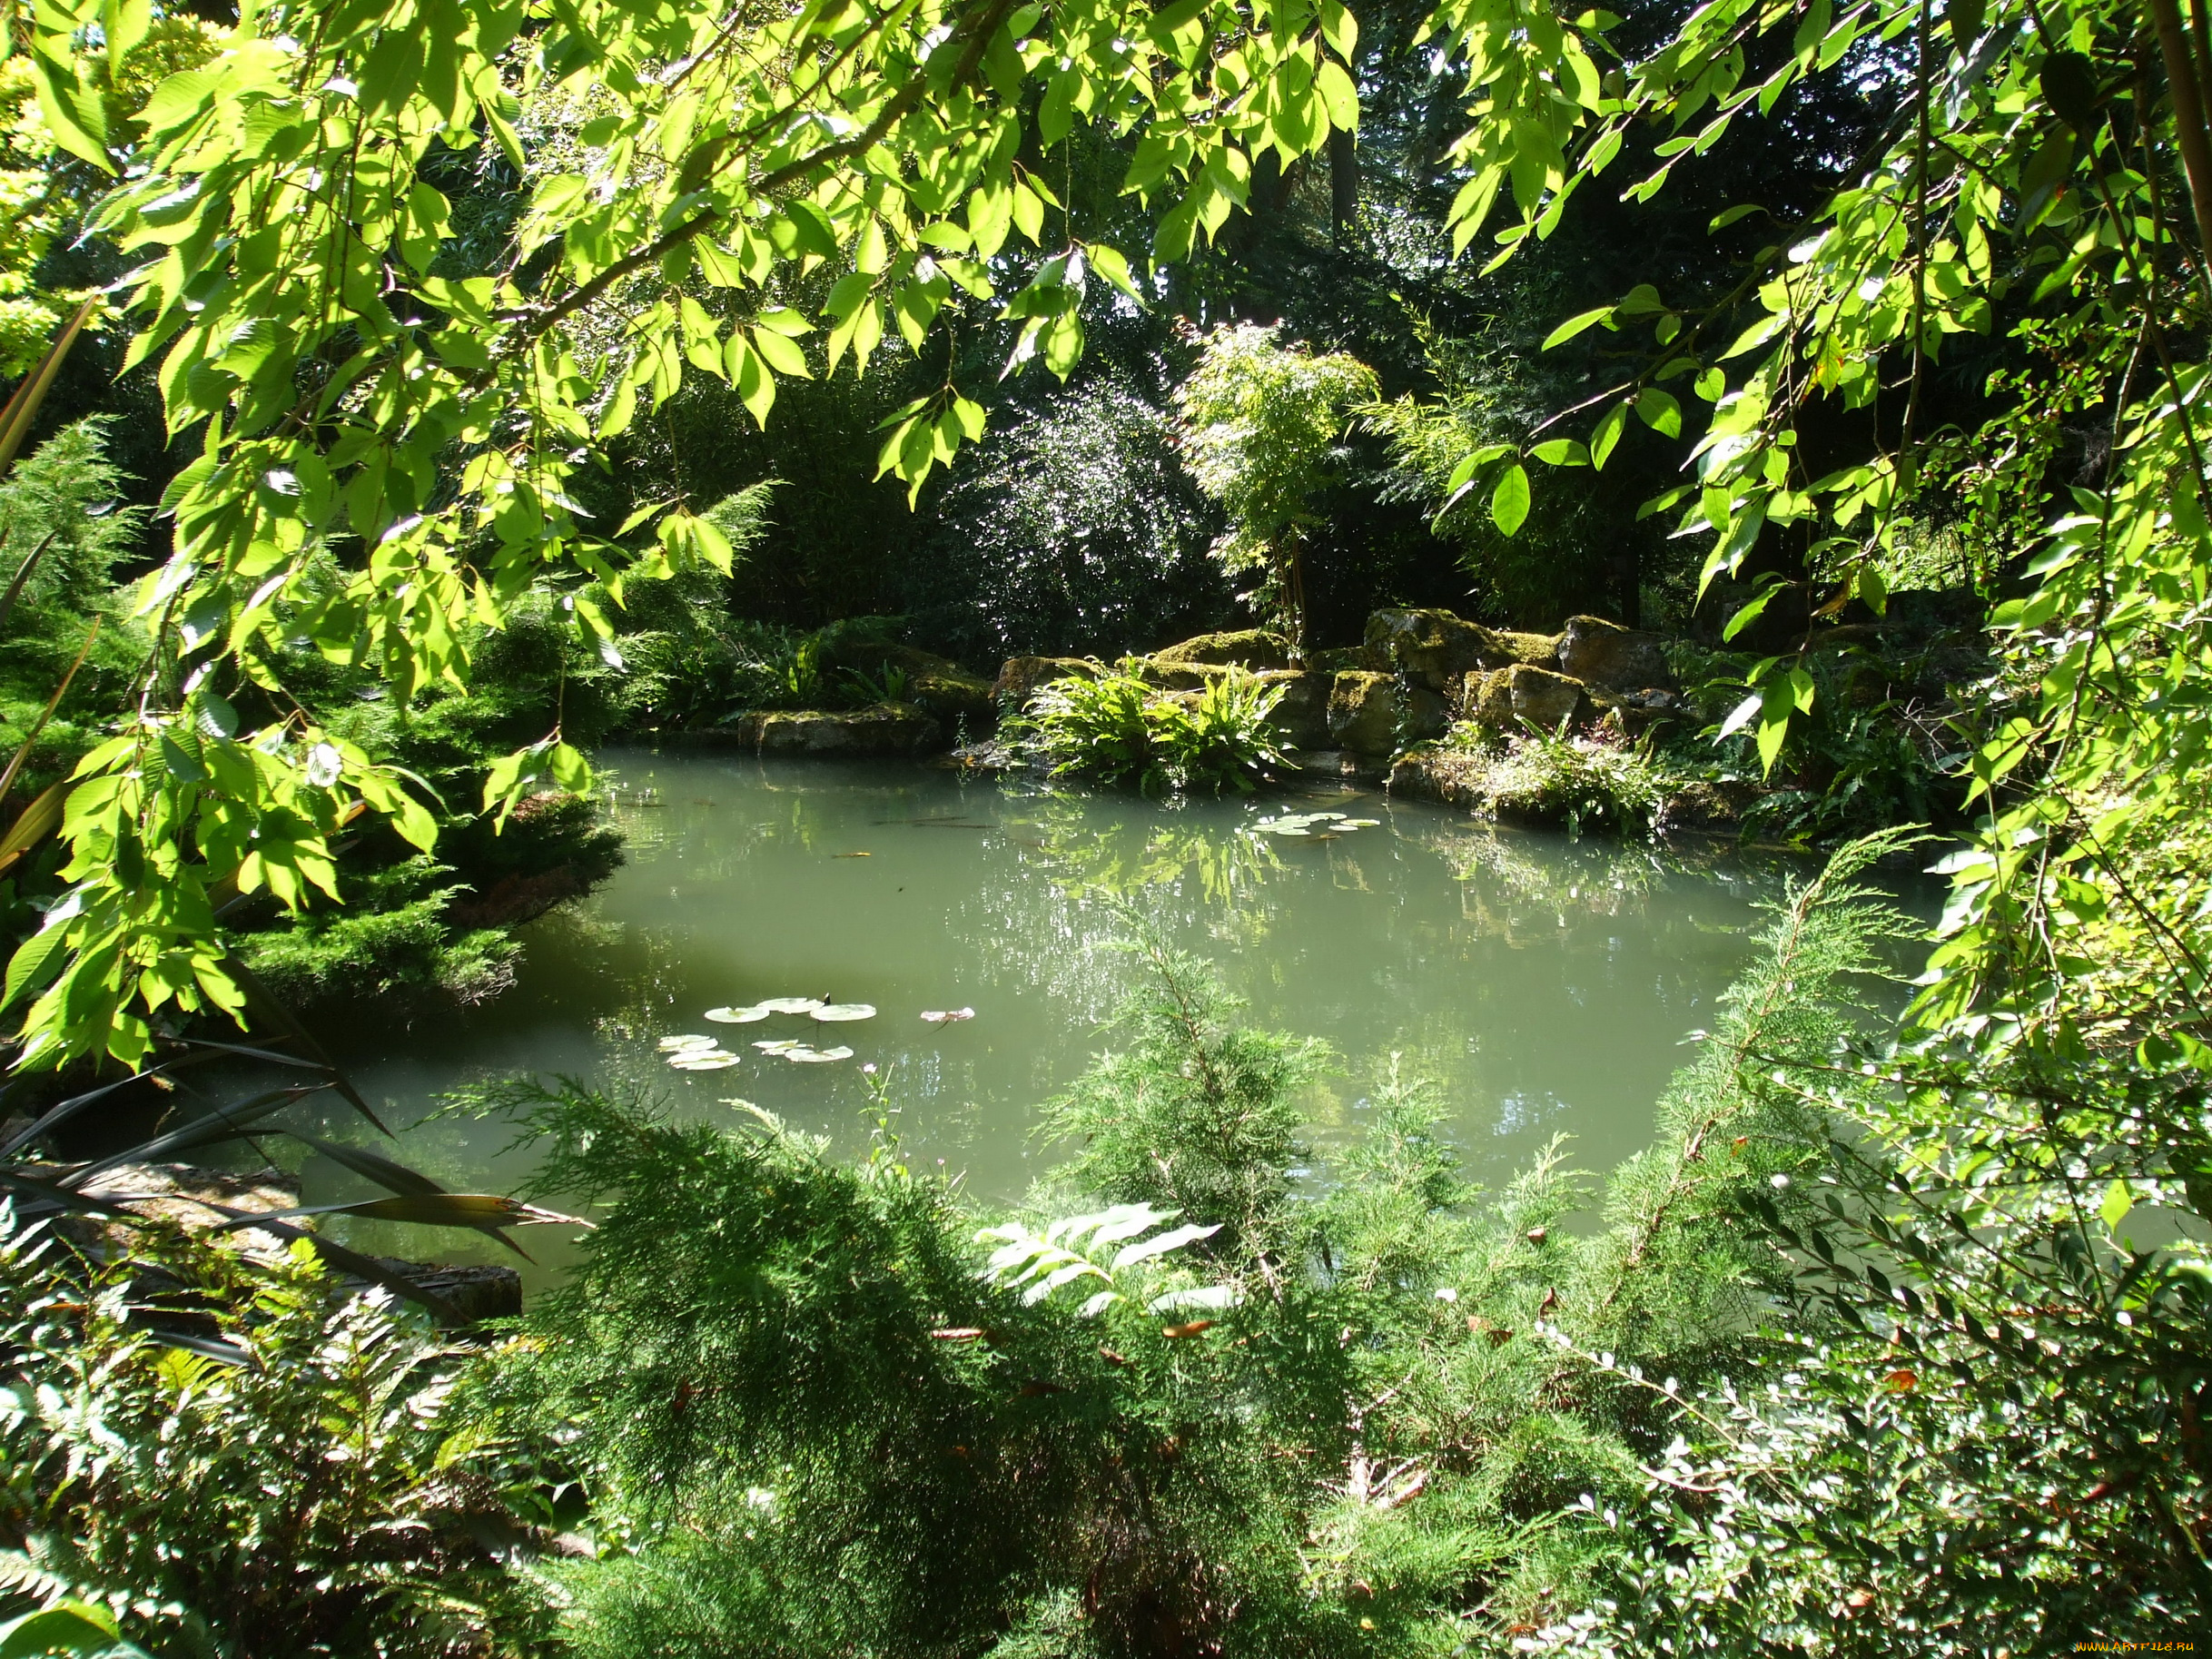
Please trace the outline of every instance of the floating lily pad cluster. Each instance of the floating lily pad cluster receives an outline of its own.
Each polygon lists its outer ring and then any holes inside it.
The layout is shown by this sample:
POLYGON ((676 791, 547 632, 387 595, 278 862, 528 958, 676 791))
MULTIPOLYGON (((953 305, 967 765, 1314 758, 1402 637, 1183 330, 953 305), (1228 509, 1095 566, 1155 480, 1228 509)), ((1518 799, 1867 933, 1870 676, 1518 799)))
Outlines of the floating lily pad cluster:
POLYGON ((765 1055, 780 1058, 795 1062, 820 1063, 844 1060, 852 1057, 854 1052, 851 1047, 843 1045, 819 1050, 795 1040, 759 1041, 753 1045, 765 1055))
POLYGON ((871 1004, 829 1002, 818 998, 785 997, 769 999, 746 1006, 727 1006, 706 1011, 706 1019, 719 1023, 749 1023, 760 1022, 774 1014, 807 1015, 821 1022, 855 1022, 874 1017, 877 1010, 871 1004))
POLYGON ((715 1039, 709 1035, 682 1034, 662 1038, 659 1044, 670 1065, 677 1070, 690 1071, 716 1071, 736 1065, 740 1057, 721 1048, 715 1039))
MULTIPOLYGON (((805 1016, 823 1023, 852 1022, 875 1017, 875 1006, 861 1002, 831 1002, 820 998, 777 997, 744 1006, 725 1006, 706 1011, 705 1019, 719 1024, 755 1023, 775 1015, 805 1016)), ((712 1037, 684 1037, 663 1038, 660 1045, 676 1069, 690 1071, 716 1070, 736 1063, 738 1057, 719 1048, 712 1037)), ((819 1049, 796 1039, 759 1042, 753 1044, 761 1053, 803 1063, 823 1063, 852 1058, 853 1049, 844 1046, 819 1049)))
POLYGON ((1249 826, 1253 832, 1285 836, 1308 836, 1317 834, 1330 834, 1380 825, 1381 821, 1369 818, 1354 818, 1335 811, 1318 811, 1299 814, 1284 814, 1257 821, 1249 826))

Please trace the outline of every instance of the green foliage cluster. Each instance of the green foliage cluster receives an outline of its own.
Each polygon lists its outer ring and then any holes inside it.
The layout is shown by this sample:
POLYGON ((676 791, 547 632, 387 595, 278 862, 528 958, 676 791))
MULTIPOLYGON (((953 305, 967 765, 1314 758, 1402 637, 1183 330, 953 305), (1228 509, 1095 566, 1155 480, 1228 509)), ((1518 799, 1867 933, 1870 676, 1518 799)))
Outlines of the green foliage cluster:
POLYGON ((1285 762, 1270 719, 1282 689, 1234 668, 1212 676, 1199 692, 1164 692, 1125 667, 1122 671, 1097 676, 1071 676, 1050 682, 1034 692, 1022 710, 1004 722, 1006 739, 1021 752, 1050 765, 1053 775, 1134 784, 1147 793, 1197 789, 1248 791, 1285 762))
POLYGON ((1606 731, 1579 736, 1533 729, 1501 738, 1480 726, 1462 722, 1447 734, 1446 745, 1481 758, 1479 776, 1473 781, 1475 791, 1495 815, 1517 823, 1565 825, 1568 830, 1633 834, 1649 830, 1676 775, 1644 744, 1632 745, 1606 731))
POLYGON ((452 1390, 468 1355, 439 1345, 417 1318, 397 1312, 380 1290, 333 1302, 333 1281, 305 1250, 266 1264, 181 1232, 144 1237, 131 1259, 109 1261, 0 1215, 0 1611, 66 1598, 90 1604, 167 1659, 267 1653, 412 1655, 431 1659, 480 1653, 493 1627, 521 1606, 510 1580, 476 1535, 513 1526, 507 1470, 453 1414, 452 1390))
POLYGON ((1122 1050, 1101 1058, 1050 1120, 1080 1147, 1021 1218, 983 1229, 940 1180, 910 1172, 893 1141, 849 1168, 772 1121, 750 1135, 680 1123, 571 1088, 501 1092, 554 1150, 542 1186, 607 1201, 575 1279, 538 1307, 485 1387, 502 1434, 558 1435, 594 1499, 595 1560, 544 1566, 568 1641, 583 1654, 971 1651, 1021 1654, 1443 1653, 1530 1632, 1602 1589, 1617 1550, 1606 1516, 1642 1496, 1691 1395, 1777 1346, 1758 1318, 1792 1294, 1791 1263, 1742 1219, 1753 1208, 1796 1219, 1823 1150, 1820 1114, 1763 1080, 1778 1059, 1824 1057, 1852 1015, 1822 997, 1867 967, 1894 919, 1856 903, 1839 869, 1834 888, 1797 895, 1767 938, 1768 959, 1731 997, 1705 1052, 1663 1108, 1659 1146, 1606 1182, 1596 1233, 1564 1225, 1594 1195, 1552 1152, 1504 1193, 1467 1188, 1435 1130, 1436 1102, 1389 1071, 1368 1097, 1369 1128, 1318 1201, 1299 1192, 1296 1093, 1327 1058, 1314 1044, 1245 1030, 1199 963, 1148 944, 1122 1050))
POLYGON ((1212 514, 1177 458, 1171 420, 1123 379, 1101 375, 1086 380, 988 434, 937 499, 930 540, 914 557, 906 587, 917 623, 957 656, 983 663, 1032 652, 1105 655, 1168 642, 1204 629, 1225 609, 1226 586, 1206 555, 1212 514))
POLYGON ((1279 343, 1277 330, 1249 324, 1224 324, 1204 338, 1198 365, 1177 390, 1187 462, 1201 489, 1220 504, 1230 524, 1215 544, 1215 554, 1229 575, 1260 571, 1261 583, 1248 598, 1266 625, 1279 628, 1303 651, 1307 611, 1301 549, 1316 521, 1312 499, 1341 465, 1340 442, 1352 411, 1375 398, 1378 386, 1372 370, 1346 353, 1313 354, 1302 345, 1279 343))
POLYGON ((905 1159, 886 1113, 858 1163, 766 1117, 734 1131, 563 1083, 480 1091, 546 1153, 538 1189, 593 1206, 577 1269, 448 1392, 449 1358, 370 1301, 328 1306, 325 1279, 299 1263, 261 1279, 224 1252, 178 1246, 152 1289, 120 1267, 92 1289, 12 1238, 19 1300, 2 1432, 60 1449, 109 1433, 85 1467, 17 1451, 9 1497, 51 1592, 107 1595, 134 1637, 243 1618, 328 1575, 310 1610, 332 1653, 445 1653, 477 1617, 511 1648, 592 1655, 933 1653, 1092 1659, 1171 1653, 1437 1655, 1469 1651, 1881 1654, 1903 1629, 1940 1654, 2037 1651, 2197 1617, 2208 1475, 2194 1425, 2212 1303, 2194 1255, 2128 1241, 2129 1193, 2180 1207, 2212 1166, 2177 1140, 2202 1102, 2186 1072, 2148 1093, 2135 1056, 2089 1053, 2071 1074, 1995 1073, 1952 1042, 1867 1043, 1878 967, 1910 925, 1861 879, 1902 836, 1856 844, 1777 906, 1758 955, 1660 1106, 1654 1145, 1594 1187, 1553 1148, 1502 1191, 1471 1188, 1437 1131, 1438 1103, 1388 1064, 1359 1102, 1366 1127, 1313 1188, 1297 1101, 1332 1062, 1315 1043, 1246 1029, 1201 964, 1148 941, 1117 1042, 1048 1114, 1073 1153, 1013 1215, 986 1213, 905 1159), (163 1545, 186 1503, 307 1518, 163 1545), (522 1548, 504 1565, 452 1552, 489 1511, 522 1548), (129 1310, 204 1318, 207 1342, 133 1328, 129 1310), (346 1526, 381 1541, 326 1561, 346 1526), (250 1348, 260 1364, 224 1366, 209 1342, 250 1348), (436 1565, 436 1609, 413 1602, 436 1565))
POLYGON ((1705 650, 1683 641, 1673 651, 1674 667, 1685 684, 1688 706, 1703 730, 1671 734, 1667 758, 1685 774, 1761 785, 1745 814, 1746 829, 1763 839, 1830 842, 1886 825, 1909 823, 1953 825, 1960 819, 1966 790, 1956 775, 1972 715, 1941 676, 1967 683, 1990 667, 1984 655, 1940 635, 1931 642, 1905 647, 1822 650, 1802 659, 1816 696, 1786 726, 1757 725, 1763 695, 1746 686, 1760 665, 1749 653, 1705 650))
POLYGON ((94 417, 69 425, 22 459, 0 480, 0 588, 24 578, 13 602, 0 612, 0 714, 13 747, 37 736, 15 786, 28 798, 68 774, 121 702, 151 643, 114 593, 114 568, 135 555, 147 515, 123 503, 127 481, 105 454, 111 419, 94 417), (69 690, 43 726, 39 718, 66 676, 69 690), (89 642, 90 649, 73 678, 69 670, 89 642))
POLYGON ((454 898, 463 892, 451 868, 417 854, 356 879, 351 904, 344 910, 308 913, 287 924, 244 935, 238 944, 248 969, 290 1007, 310 1012, 369 997, 397 1013, 489 1001, 510 985, 520 944, 500 928, 456 928, 450 919, 454 898))

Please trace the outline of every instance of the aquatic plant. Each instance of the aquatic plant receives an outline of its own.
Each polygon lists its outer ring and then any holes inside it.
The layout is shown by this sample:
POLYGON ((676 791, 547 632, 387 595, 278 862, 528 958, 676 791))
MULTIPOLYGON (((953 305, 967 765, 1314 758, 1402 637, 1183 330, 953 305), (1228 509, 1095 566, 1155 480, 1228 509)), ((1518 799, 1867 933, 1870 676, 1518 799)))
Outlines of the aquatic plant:
POLYGON ((1126 669, 1095 678, 1070 676, 1046 683, 1003 728, 1010 741, 1029 755, 1050 764, 1053 775, 1083 777, 1109 783, 1133 783, 1147 793, 1190 789, 1248 791, 1285 762, 1270 718, 1282 695, 1280 688, 1235 668, 1210 676, 1197 692, 1163 692, 1126 669))

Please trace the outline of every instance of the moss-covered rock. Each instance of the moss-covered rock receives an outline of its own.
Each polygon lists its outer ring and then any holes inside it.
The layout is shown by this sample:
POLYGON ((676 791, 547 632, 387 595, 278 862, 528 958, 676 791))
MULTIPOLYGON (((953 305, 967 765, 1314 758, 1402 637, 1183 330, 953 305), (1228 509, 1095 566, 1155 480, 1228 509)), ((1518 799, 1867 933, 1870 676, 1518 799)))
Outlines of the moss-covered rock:
POLYGON ((1328 705, 1328 724, 1331 740, 1337 747, 1361 755, 1387 755, 1397 747, 1400 712, 1395 676, 1378 673, 1348 672, 1333 676, 1328 705))
POLYGON ((1578 616, 1569 618, 1558 640, 1556 667, 1565 674, 1602 690, 1623 693, 1655 688, 1675 690, 1676 681, 1667 660, 1663 639, 1657 635, 1632 630, 1597 617, 1578 616))
POLYGON ((1330 707, 1335 676, 1314 671, 1269 670, 1255 676, 1265 685, 1281 687, 1282 695, 1269 723, 1281 735, 1281 742, 1287 748, 1308 750, 1325 748, 1330 744, 1330 707))
POLYGON ((945 744, 944 728, 929 714, 910 704, 885 703, 854 711, 765 711, 747 714, 708 731, 687 735, 693 742, 716 746, 746 746, 764 754, 854 756, 913 755, 942 748, 945 744))
POLYGON ((1556 732, 1564 720, 1571 728, 1585 723, 1595 707, 1582 682, 1551 670, 1525 664, 1516 664, 1470 679, 1464 706, 1466 716, 1498 734, 1516 732, 1532 726, 1545 732, 1556 732))
POLYGON ((1265 628, 1207 633, 1153 652, 1152 660, 1163 665, 1195 665, 1232 666, 1256 669, 1284 669, 1290 664, 1289 642, 1281 636, 1265 628))
POLYGON ((1387 650, 1365 644, 1359 646, 1325 649, 1309 653, 1308 665, 1312 669, 1328 674, 1348 671, 1377 672, 1393 672, 1394 666, 1387 650))
POLYGON ((1496 630, 1467 621, 1442 609, 1379 609, 1369 616, 1364 648, 1385 658, 1387 667, 1457 701, 1463 697, 1460 684, 1470 673, 1493 671, 1520 664, 1550 667, 1556 662, 1557 637, 1496 630))
POLYGON ((1095 660, 1070 657, 1019 656, 1006 659, 991 688, 991 695, 1001 710, 1018 709, 1038 687, 1053 679, 1073 676, 1095 680, 1106 672, 1095 660))
POLYGON ((1191 692, 1203 690, 1211 681, 1239 672, 1252 672, 1234 666, 1163 661, 1155 657, 1134 659, 1136 675, 1149 684, 1170 692, 1191 692))

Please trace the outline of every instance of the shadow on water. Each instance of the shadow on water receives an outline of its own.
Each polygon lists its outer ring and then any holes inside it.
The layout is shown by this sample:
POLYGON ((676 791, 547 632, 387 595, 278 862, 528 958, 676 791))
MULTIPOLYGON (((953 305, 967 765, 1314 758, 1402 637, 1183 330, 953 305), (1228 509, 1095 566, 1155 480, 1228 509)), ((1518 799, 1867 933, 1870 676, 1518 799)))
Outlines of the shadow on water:
MULTIPOLYGON (((785 762, 628 751, 607 755, 629 863, 597 897, 530 924, 517 985, 495 1003, 400 1029, 365 1021, 325 1038, 401 1135, 403 1155, 453 1187, 509 1190, 528 1165, 501 1124, 430 1115, 443 1091, 469 1081, 530 1071, 660 1093, 683 1114, 733 1123, 748 1100, 848 1150, 864 1144, 862 1063, 888 1069, 910 1156, 958 1171, 985 1195, 1018 1195, 1052 1154, 1032 1137, 1037 1105, 1069 1083, 1109 1039, 1100 1029, 1129 985, 1121 905, 1216 964, 1257 1023, 1326 1038, 1343 1062, 1304 1102, 1320 1151, 1358 1127, 1368 1085, 1390 1055, 1440 1085, 1472 1174, 1503 1180, 1555 1132, 1572 1133, 1575 1162, 1602 1169, 1644 1142, 1655 1101, 1746 955, 1758 909, 1802 863, 1490 828, 1446 810, 1351 790, 1276 791, 1241 800, 1167 803, 1055 793, 903 764, 785 762), (780 996, 870 1002, 877 1017, 826 1029, 791 1015, 738 1027, 703 1022, 706 1009, 780 996), (743 1058, 730 1070, 683 1074, 667 1066, 658 1040, 686 1032, 717 1036, 743 1058), (827 1029, 856 1052, 840 1064, 793 1064, 754 1049, 753 1041, 818 1037, 827 1029), (1379 819, 1374 827, 1282 837, 1252 828, 1285 810, 1379 819), (923 1012, 965 1007, 973 1020, 931 1024, 923 1012)), ((368 1224, 355 1236, 376 1249, 421 1250, 421 1238, 368 1224)), ((309 1169, 310 1187, 353 1197, 335 1169, 309 1169)))

